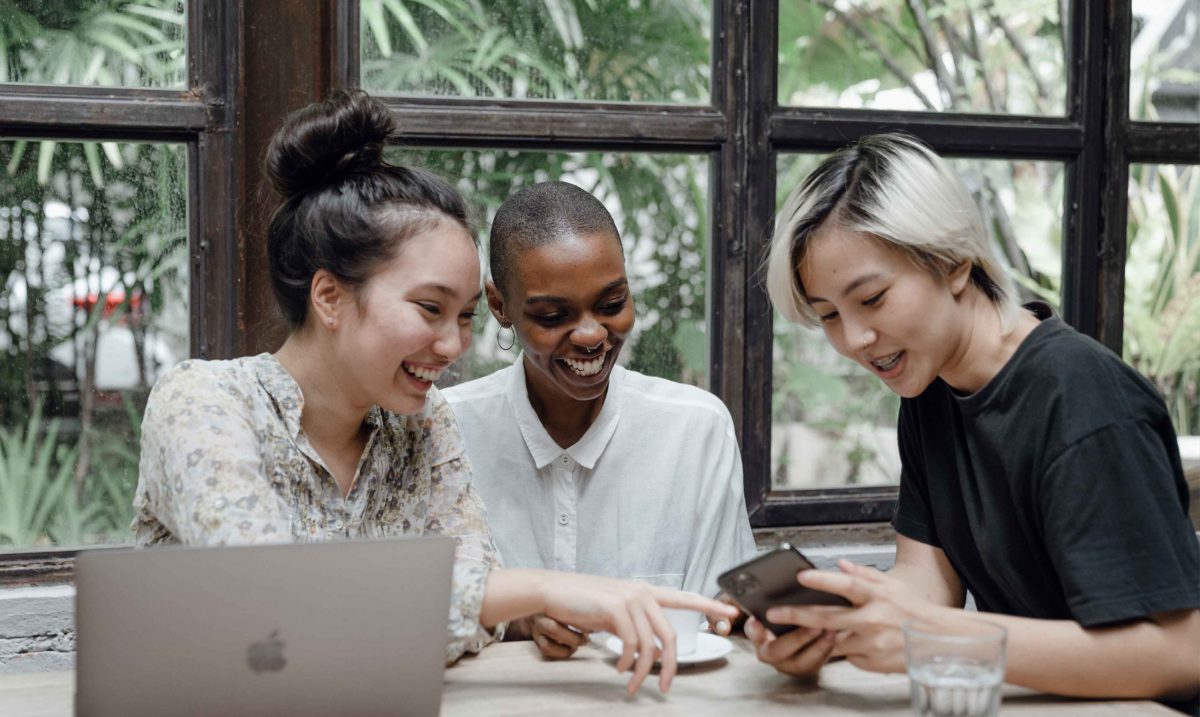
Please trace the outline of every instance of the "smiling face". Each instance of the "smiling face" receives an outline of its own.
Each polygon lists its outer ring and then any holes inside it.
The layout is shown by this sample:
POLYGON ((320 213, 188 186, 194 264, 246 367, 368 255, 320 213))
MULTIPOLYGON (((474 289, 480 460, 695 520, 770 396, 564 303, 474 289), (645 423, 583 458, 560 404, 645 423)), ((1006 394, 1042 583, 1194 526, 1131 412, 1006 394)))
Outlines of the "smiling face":
POLYGON ((342 389, 359 404, 376 404, 399 415, 420 412, 429 389, 445 369, 470 346, 472 317, 479 296, 480 270, 476 247, 465 230, 457 223, 446 220, 404 242, 398 253, 373 274, 339 314, 333 347, 339 364, 346 371, 342 389))
POLYGON ((623 254, 617 237, 605 232, 563 238, 554 244, 522 250, 503 294, 489 286, 489 303, 502 324, 510 321, 523 347, 526 372, 530 387, 544 400, 558 399, 588 401, 603 397, 613 367, 626 337, 634 326, 634 307, 625 271, 623 254))
POLYGON ((917 265, 901 251, 862 234, 832 226, 819 229, 800 264, 799 275, 810 305, 819 315, 825 335, 836 350, 881 378, 896 393, 907 399, 919 395, 962 354, 965 322, 970 319, 959 300, 970 276, 965 269, 957 269, 948 277, 940 277, 917 265))

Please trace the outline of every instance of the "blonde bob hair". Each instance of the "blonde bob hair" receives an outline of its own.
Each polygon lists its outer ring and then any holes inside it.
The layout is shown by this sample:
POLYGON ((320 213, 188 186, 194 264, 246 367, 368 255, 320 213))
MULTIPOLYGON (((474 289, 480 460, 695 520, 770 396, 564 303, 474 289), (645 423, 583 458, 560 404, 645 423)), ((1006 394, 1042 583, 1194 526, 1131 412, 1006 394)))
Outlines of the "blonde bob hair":
POLYGON ((868 136, 830 155, 792 193, 777 216, 767 261, 766 286, 773 305, 789 320, 818 327, 819 317, 809 304, 798 269, 816 232, 831 221, 844 230, 860 232, 904 253, 918 265, 943 278, 965 263, 970 263, 970 280, 995 306, 1005 335, 1013 329, 1019 310, 1014 287, 988 237, 978 207, 952 167, 918 140, 905 134, 880 134, 868 136))

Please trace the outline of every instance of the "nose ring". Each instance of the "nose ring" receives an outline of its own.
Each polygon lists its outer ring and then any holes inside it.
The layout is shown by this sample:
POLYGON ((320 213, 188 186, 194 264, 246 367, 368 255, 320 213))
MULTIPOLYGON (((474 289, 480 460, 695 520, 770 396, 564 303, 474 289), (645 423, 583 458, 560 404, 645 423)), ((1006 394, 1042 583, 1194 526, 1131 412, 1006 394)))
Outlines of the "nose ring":
POLYGON ((597 350, 603 345, 604 341, 603 340, 595 345, 590 347, 584 347, 584 351, 588 353, 593 352, 597 350))

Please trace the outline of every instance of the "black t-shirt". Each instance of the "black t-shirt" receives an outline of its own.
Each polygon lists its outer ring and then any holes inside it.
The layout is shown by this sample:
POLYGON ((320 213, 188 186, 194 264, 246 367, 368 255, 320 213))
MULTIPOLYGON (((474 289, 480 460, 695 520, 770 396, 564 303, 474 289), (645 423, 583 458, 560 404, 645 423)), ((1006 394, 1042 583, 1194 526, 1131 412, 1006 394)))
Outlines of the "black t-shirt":
POLYGON ((1187 514, 1188 491, 1182 472, 1176 437, 1163 401, 1154 386, 1103 346, 1066 325, 1043 304, 1030 305, 1042 320, 999 373, 975 395, 960 395, 939 379, 918 397, 901 402, 899 440, 903 469, 894 528, 902 535, 942 549, 981 610, 1042 619, 1073 619, 1087 628, 1141 618, 1157 612, 1200 607, 1200 548, 1187 514))

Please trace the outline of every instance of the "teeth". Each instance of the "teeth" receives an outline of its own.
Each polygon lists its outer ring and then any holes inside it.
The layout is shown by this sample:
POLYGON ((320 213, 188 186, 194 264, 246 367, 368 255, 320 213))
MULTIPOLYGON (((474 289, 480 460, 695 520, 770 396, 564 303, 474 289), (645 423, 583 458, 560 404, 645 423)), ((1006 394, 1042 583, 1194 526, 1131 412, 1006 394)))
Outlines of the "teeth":
POLYGON ((593 360, 583 361, 568 358, 562 359, 575 374, 586 377, 597 374, 603 366, 605 354, 602 354, 593 360))
POLYGON ((898 352, 887 357, 873 361, 872 364, 882 371, 885 372, 895 367, 899 362, 902 352, 898 352))
POLYGON ((411 375, 423 381, 436 381, 443 372, 440 370, 430 369, 406 364, 402 364, 405 371, 411 375))

